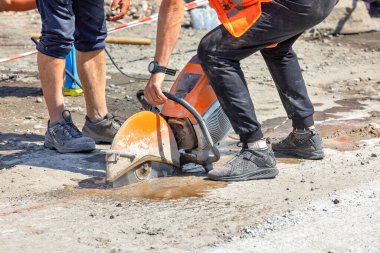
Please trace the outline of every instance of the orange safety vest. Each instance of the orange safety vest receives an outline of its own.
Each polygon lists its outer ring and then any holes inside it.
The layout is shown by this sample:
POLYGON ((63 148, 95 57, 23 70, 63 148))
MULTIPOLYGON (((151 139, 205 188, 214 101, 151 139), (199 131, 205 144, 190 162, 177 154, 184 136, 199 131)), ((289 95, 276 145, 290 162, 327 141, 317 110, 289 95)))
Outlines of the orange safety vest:
POLYGON ((260 17, 262 13, 261 8, 261 4, 264 2, 270 2, 273 0, 209 0, 210 5, 216 10, 219 19, 229 33, 235 37, 241 37, 260 17))

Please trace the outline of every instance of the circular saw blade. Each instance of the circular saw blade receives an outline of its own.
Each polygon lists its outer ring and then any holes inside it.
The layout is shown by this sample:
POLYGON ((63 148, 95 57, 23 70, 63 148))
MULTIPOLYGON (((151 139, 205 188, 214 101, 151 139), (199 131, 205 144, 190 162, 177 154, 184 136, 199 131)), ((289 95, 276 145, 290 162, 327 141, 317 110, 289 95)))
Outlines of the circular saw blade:
POLYGON ((157 162, 153 162, 149 161, 142 164, 130 170, 121 176, 112 183, 112 187, 114 188, 132 184, 156 178, 169 176, 173 175, 175 171, 175 167, 168 164, 157 162))

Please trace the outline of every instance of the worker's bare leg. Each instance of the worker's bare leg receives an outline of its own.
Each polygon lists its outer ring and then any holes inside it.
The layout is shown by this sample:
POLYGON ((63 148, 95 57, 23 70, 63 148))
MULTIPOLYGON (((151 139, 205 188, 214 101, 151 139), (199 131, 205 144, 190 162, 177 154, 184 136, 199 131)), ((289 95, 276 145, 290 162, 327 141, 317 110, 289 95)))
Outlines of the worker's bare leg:
POLYGON ((120 126, 120 122, 115 119, 113 115, 108 113, 105 94, 106 76, 105 58, 104 49, 99 50, 84 52, 77 51, 77 59, 78 71, 84 91, 86 103, 87 116, 85 124, 82 130, 85 135, 94 139, 98 143, 111 143, 120 126))
POLYGON ((99 50, 86 52, 81 52, 77 50, 77 60, 78 72, 84 92, 86 103, 87 116, 92 120, 99 119, 106 115, 108 112, 105 95, 106 73, 105 60, 104 49, 99 50))
POLYGON ((48 128, 45 137, 44 145, 49 148, 57 150, 62 153, 75 152, 87 152, 95 149, 95 144, 93 140, 83 136, 73 123, 69 112, 64 110, 63 85, 64 78, 65 60, 52 57, 43 54, 39 52, 37 57, 39 73, 44 96, 48 109, 49 117, 48 128))
POLYGON ((62 118, 62 113, 64 110, 64 99, 62 91, 64 83, 64 76, 65 60, 52 57, 43 54, 38 51, 37 58, 39 73, 44 96, 48 110, 49 116, 51 122, 55 122, 62 118))

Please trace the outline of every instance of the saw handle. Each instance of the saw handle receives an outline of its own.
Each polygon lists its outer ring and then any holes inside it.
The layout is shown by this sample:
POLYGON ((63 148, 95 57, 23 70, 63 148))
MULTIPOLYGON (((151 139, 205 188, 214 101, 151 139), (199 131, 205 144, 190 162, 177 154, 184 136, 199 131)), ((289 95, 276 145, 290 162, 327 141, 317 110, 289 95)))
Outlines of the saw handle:
POLYGON ((128 152, 120 150, 100 150, 100 153, 108 155, 116 155, 122 157, 128 158, 132 160, 134 160, 136 156, 135 154, 128 152))
MULTIPOLYGON (((204 136, 208 145, 212 152, 213 152, 214 156, 208 158, 207 163, 212 163, 217 161, 220 159, 220 155, 219 151, 215 145, 214 144, 211 136, 201 115, 196 111, 194 107, 189 104, 188 102, 183 99, 176 96, 175 95, 168 92, 163 91, 163 94, 169 99, 179 104, 189 111, 194 117, 197 121, 204 136)), ((137 95, 137 99, 139 100, 142 105, 144 109, 149 110, 153 112, 152 108, 156 108, 157 112, 155 113, 160 113, 159 109, 157 107, 150 105, 146 99, 145 99, 143 90, 139 90, 136 95, 137 95)))
POLYGON ((159 108, 148 103, 144 96, 144 91, 142 90, 138 90, 136 94, 136 96, 138 100, 141 104, 144 109, 148 111, 150 111, 158 114, 160 113, 160 109, 159 108))

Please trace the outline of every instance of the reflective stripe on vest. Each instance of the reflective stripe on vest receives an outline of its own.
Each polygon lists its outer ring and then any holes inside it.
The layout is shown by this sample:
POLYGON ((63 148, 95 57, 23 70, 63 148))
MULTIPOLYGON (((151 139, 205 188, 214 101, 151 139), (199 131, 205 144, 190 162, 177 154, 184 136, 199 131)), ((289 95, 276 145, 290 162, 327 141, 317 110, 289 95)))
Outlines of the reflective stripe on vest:
POLYGON ((261 4, 264 2, 270 2, 273 0, 209 0, 210 4, 216 11, 219 19, 229 33, 235 37, 240 37, 260 18, 261 14, 261 4))

